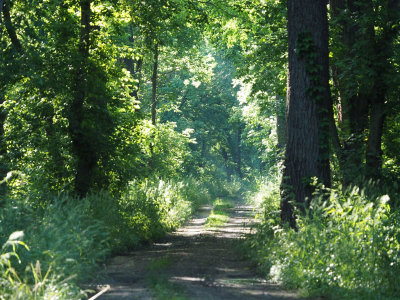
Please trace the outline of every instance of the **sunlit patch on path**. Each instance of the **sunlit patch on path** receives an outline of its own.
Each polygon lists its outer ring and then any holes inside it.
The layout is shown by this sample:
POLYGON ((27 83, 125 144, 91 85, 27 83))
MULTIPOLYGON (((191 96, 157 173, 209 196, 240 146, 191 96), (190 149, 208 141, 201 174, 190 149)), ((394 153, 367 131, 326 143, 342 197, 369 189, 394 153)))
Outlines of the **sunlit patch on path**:
POLYGON ((239 299, 301 299, 293 293, 284 290, 278 286, 270 283, 254 274, 255 270, 248 261, 243 259, 237 252, 238 241, 246 234, 250 232, 250 224, 254 219, 253 207, 242 205, 238 205, 229 210, 229 220, 222 226, 213 228, 204 226, 212 208, 208 206, 202 207, 194 217, 187 225, 147 248, 138 250, 127 255, 114 257, 104 272, 105 279, 100 284, 110 284, 111 290, 99 298, 104 300, 111 299, 239 299))

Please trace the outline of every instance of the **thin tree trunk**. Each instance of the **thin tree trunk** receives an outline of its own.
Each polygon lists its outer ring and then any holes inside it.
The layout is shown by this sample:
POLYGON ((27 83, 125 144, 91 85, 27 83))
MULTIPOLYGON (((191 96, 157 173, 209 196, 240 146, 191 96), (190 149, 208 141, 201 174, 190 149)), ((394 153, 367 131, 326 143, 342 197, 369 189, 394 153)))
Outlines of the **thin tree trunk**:
MULTIPOLYGON (((151 77, 152 84, 151 113, 151 117, 152 125, 156 126, 157 110, 157 92, 158 70, 158 66, 159 50, 159 46, 156 42, 154 49, 154 55, 153 70, 152 79, 151 77)), ((154 163, 153 150, 154 147, 153 142, 150 145, 150 151, 151 155, 149 164, 151 169, 154 167, 154 163)))
MULTIPOLYGON (((128 58, 124 59, 127 70, 130 72, 132 77, 139 80, 137 86, 132 89, 131 96, 135 98, 135 100, 138 100, 138 94, 140 86, 141 80, 141 76, 143 59, 142 58, 136 59, 129 57, 131 58, 128 58)), ((134 34, 132 25, 130 25, 129 30, 130 35, 129 37, 129 41, 131 44, 133 48, 134 45, 134 34)))
MULTIPOLYGON (((333 117, 331 115, 330 128, 333 144, 338 158, 343 186, 347 186, 355 181, 356 178, 361 175, 360 169, 362 166, 364 148, 363 137, 367 123, 368 105, 365 95, 359 94, 354 85, 355 80, 351 75, 343 76, 343 71, 339 66, 334 66, 334 82, 339 91, 340 95, 341 119, 340 126, 346 137, 343 142, 340 141, 337 130, 333 117)), ((359 14, 361 8, 352 0, 347 1, 341 0, 330 0, 331 13, 333 26, 340 29, 337 40, 341 45, 340 49, 336 55, 337 57, 349 60, 355 60, 354 53, 350 51, 357 39, 356 34, 359 30, 358 25, 349 19, 343 17, 343 13, 346 9, 353 14, 359 14)))
POLYGON ((4 21, 6 29, 7 32, 13 45, 18 52, 21 53, 23 52, 23 49, 21 44, 16 34, 16 32, 14 27, 12 24, 9 8, 7 2, 4 2, 3 7, 3 11, 4 21))
POLYGON ((240 179, 242 179, 243 176, 242 171, 242 160, 241 149, 242 131, 242 127, 240 123, 239 123, 237 131, 237 172, 240 179))
POLYGON ((223 146, 222 148, 222 155, 224 159, 226 172, 227 174, 227 181, 230 182, 231 182, 231 178, 232 174, 231 169, 229 167, 229 159, 228 154, 225 148, 223 146))
MULTIPOLYGON (((0 109, 0 180, 3 180, 6 176, 9 170, 6 157, 7 155, 7 147, 4 134, 5 134, 4 125, 5 121, 7 117, 7 113, 2 106, 0 109)), ((7 191, 7 184, 6 182, 1 185, 0 186, 0 196, 2 196, 6 195, 7 191)), ((0 104, 4 104, 4 96, 0 94, 0 104)), ((0 201, 0 206, 1 208, 2 204, 0 201)))
MULTIPOLYGON (((4 22, 6 29, 8 35, 14 48, 15 48, 18 53, 23 54, 23 48, 21 43, 18 38, 10 16, 9 4, 5 0, 0 0, 0 27, 3 22, 1 16, 4 15, 4 22)), ((3 106, 0 109, 0 157, 1 161, 0 166, 0 180, 6 177, 9 170, 6 158, 7 154, 7 147, 5 141, 4 132, 4 124, 7 117, 7 113, 3 106)), ((0 187, 0 196, 4 196, 7 192, 7 184, 3 183, 0 187)), ((5 100, 4 96, 1 92, 0 97, 0 104, 3 104, 5 100)))
POLYGON ((142 76, 142 70, 143 58, 139 58, 136 63, 136 75, 138 81, 137 86, 132 92, 132 95, 135 99, 137 102, 139 99, 139 92, 141 84, 142 76))
MULTIPOLYGON (((355 22, 350 16, 344 18, 342 13, 346 10, 352 14, 368 17, 374 15, 373 1, 356 1, 330 0, 331 15, 335 25, 339 25, 340 30, 339 35, 341 43, 337 57, 349 60, 356 59, 369 64, 363 65, 356 64, 357 70, 347 70, 347 74, 343 77, 343 72, 339 67, 335 68, 338 74, 337 85, 342 97, 343 113, 342 131, 348 137, 343 143, 342 152, 338 154, 342 176, 342 185, 357 184, 356 178, 365 175, 369 178, 376 179, 381 178, 382 160, 382 153, 381 146, 384 121, 386 116, 385 107, 385 100, 387 87, 383 79, 391 67, 389 60, 393 53, 393 42, 398 32, 397 27, 392 26, 399 18, 399 0, 392 0, 382 5, 382 16, 386 18, 382 32, 377 34, 375 30, 375 21, 370 19, 364 24, 355 22), (366 78, 362 85, 354 85, 356 75, 359 67, 368 68, 373 76, 366 78), (363 59, 355 57, 354 46, 356 42, 363 42, 365 51, 356 54, 363 59), (365 144, 365 132, 369 126, 369 132, 367 141, 365 144), (386 8, 387 14, 383 13, 386 8)), ((335 140, 335 148, 339 150, 338 144, 335 140)))
POLYGON ((385 102, 388 88, 388 83, 384 80, 385 76, 385 72, 389 72, 393 69, 390 59, 393 55, 393 44, 399 32, 398 26, 394 26, 392 25, 397 24, 400 17, 400 0, 390 0, 387 5, 387 20, 381 38, 377 42, 374 38, 375 45, 374 49, 377 60, 374 66, 375 81, 373 90, 373 95, 370 110, 371 111, 370 120, 369 133, 366 152, 366 176, 371 179, 378 180, 382 178, 382 151, 381 147, 383 130, 384 124, 387 114, 385 102))
POLYGON ((57 134, 55 126, 53 120, 54 114, 53 105, 49 104, 48 110, 44 117, 46 124, 44 128, 45 130, 48 142, 48 150, 52 160, 55 168, 55 172, 54 172, 59 184, 61 184, 64 178, 66 173, 65 162, 60 150, 59 140, 57 138, 57 134))
POLYGON ((309 204, 314 188, 311 184, 312 177, 317 177, 325 186, 330 187, 329 146, 329 106, 331 102, 329 86, 328 51, 328 30, 326 1, 300 0, 288 0, 289 71, 288 76, 286 125, 286 146, 283 178, 281 188, 281 218, 284 223, 288 222, 290 226, 295 227, 295 218, 293 211, 292 201, 303 211, 309 204))
POLYGON ((377 103, 372 103, 371 108, 370 125, 367 145, 366 156, 366 177, 377 180, 381 179, 382 173, 382 151, 381 147, 382 139, 383 127, 386 114, 385 113, 384 103, 380 101, 377 103))

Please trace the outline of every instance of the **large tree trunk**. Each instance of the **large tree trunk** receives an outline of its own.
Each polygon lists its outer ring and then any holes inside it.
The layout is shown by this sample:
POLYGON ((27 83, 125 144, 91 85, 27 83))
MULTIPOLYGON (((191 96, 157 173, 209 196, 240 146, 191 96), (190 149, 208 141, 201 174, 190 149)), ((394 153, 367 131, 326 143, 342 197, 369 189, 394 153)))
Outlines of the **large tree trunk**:
POLYGON ((91 0, 80 0, 81 16, 81 22, 79 46, 78 52, 80 56, 76 67, 75 88, 74 86, 75 94, 70 107, 69 120, 69 129, 71 137, 73 151, 76 157, 77 161, 75 180, 75 191, 80 197, 84 198, 91 187, 93 171, 97 163, 97 157, 96 152, 92 144, 83 127, 84 115, 84 103, 87 96, 87 83, 88 63, 90 43, 90 33, 91 29, 90 25, 91 9, 90 10, 91 0))
POLYGON ((310 182, 316 176, 325 186, 330 187, 329 148, 329 109, 330 101, 328 58, 328 30, 326 2, 309 0, 288 0, 289 73, 288 74, 287 105, 286 120, 287 118, 286 134, 287 138, 282 185, 281 219, 294 227, 295 223, 291 201, 295 202, 296 206, 303 210, 308 206, 314 189, 310 182))

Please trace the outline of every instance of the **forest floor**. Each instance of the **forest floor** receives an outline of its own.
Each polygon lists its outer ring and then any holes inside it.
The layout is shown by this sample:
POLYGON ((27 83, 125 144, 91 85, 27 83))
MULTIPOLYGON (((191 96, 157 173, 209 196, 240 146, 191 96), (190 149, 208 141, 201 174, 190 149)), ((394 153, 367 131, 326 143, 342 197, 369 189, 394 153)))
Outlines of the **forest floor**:
POLYGON ((217 227, 209 227, 204 225, 213 207, 209 206, 201 207, 191 220, 184 227, 168 235, 158 242, 125 255, 117 256, 111 259, 95 284, 111 286, 108 291, 97 299, 103 300, 130 299, 157 299, 184 300, 193 299, 206 300, 211 299, 248 300, 257 299, 301 299, 296 293, 284 290, 280 286, 268 282, 256 273, 254 266, 240 254, 239 248, 244 235, 250 232, 251 224, 254 220, 252 207, 239 204, 228 210, 229 218, 227 222, 217 227))

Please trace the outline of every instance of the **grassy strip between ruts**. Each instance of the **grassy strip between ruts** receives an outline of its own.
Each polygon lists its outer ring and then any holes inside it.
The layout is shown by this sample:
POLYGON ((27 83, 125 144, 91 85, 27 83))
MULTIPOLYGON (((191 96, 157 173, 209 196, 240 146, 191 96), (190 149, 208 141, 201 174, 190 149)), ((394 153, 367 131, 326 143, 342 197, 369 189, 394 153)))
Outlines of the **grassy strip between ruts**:
POLYGON ((214 201, 213 206, 213 208, 205 223, 205 227, 220 227, 227 223, 229 219, 229 212, 233 207, 234 209, 234 204, 232 200, 226 199, 218 198, 214 201))
POLYGON ((147 281, 155 299, 185 300, 190 299, 185 296, 185 291, 180 287, 176 284, 170 282, 166 276, 163 271, 174 263, 173 259, 167 256, 165 256, 160 258, 152 260, 149 265, 149 270, 146 277, 147 281))

